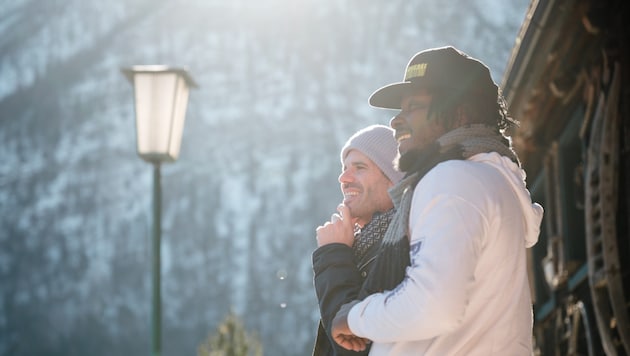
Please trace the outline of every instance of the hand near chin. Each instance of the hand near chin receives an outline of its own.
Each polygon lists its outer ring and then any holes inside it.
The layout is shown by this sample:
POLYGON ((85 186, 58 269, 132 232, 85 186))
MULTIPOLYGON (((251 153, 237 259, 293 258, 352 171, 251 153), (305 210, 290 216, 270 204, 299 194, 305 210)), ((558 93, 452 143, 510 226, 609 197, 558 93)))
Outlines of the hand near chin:
POLYGON ((318 227, 316 230, 318 247, 321 246, 333 243, 343 243, 352 248, 354 241, 354 223, 348 207, 342 204, 337 207, 338 213, 333 214, 330 220, 323 225, 318 227))
POLYGON ((363 351, 371 341, 367 339, 359 337, 353 334, 349 327, 347 319, 350 308, 360 301, 353 301, 342 306, 336 315, 332 322, 331 334, 335 342, 336 342, 343 348, 354 351, 363 351))

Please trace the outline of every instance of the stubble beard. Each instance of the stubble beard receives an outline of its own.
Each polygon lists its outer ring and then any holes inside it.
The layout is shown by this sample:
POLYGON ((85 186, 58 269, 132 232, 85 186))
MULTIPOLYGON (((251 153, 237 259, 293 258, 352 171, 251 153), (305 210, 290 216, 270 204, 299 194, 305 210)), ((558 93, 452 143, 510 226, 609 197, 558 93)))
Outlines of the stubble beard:
POLYGON ((402 154, 399 153, 396 159, 395 164, 397 169, 402 172, 408 173, 414 169, 417 162, 421 156, 422 150, 418 148, 414 148, 402 154))

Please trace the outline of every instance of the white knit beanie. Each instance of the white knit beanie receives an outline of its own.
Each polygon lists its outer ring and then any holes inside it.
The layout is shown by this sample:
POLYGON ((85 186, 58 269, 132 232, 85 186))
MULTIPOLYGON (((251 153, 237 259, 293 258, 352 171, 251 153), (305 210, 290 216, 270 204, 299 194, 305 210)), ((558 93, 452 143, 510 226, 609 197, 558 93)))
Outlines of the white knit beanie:
POLYGON ((372 125, 360 130, 350 137, 343 147, 340 156, 342 165, 350 150, 355 149, 367 156, 375 164, 376 164, 392 183, 396 184, 402 179, 403 173, 396 170, 392 164, 397 155, 398 145, 394 137, 394 131, 389 127, 382 125, 372 125))

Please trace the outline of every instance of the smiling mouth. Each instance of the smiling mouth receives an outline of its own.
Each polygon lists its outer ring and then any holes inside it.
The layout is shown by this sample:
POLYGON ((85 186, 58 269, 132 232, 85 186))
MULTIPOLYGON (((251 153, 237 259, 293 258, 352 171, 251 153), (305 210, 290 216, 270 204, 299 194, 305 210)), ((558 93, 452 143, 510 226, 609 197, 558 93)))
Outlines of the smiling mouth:
POLYGON ((397 135, 396 138, 397 142, 399 143, 407 139, 411 138, 411 134, 409 133, 402 133, 404 134, 397 135))
POLYGON ((344 192, 344 199, 349 199, 353 197, 360 195, 358 194, 360 193, 356 192, 352 191, 354 192, 344 192))

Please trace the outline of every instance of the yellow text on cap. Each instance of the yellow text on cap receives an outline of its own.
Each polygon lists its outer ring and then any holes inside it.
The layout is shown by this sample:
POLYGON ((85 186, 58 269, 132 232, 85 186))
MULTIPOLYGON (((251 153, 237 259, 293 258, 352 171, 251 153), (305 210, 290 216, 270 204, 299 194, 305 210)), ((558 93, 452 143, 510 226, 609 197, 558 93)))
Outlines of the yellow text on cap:
POLYGON ((413 65, 412 65, 408 67, 406 73, 405 77, 405 81, 418 77, 420 77, 424 76, 426 71, 427 65, 427 63, 421 63, 413 65))

